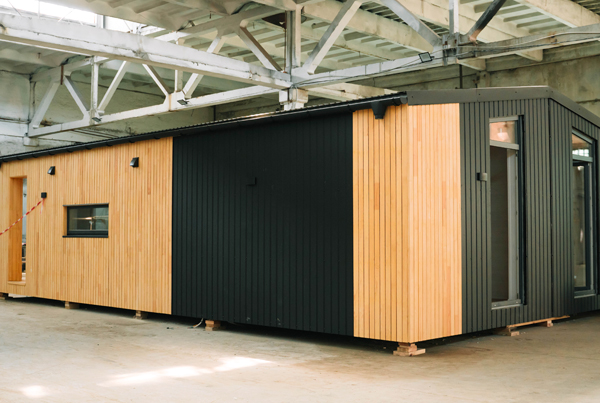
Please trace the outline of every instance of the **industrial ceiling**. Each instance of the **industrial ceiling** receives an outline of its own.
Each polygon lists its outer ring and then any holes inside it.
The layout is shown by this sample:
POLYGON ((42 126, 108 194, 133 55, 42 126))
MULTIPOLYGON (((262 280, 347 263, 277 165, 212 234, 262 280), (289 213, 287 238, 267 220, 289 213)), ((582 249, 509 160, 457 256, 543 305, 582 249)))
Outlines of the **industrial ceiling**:
POLYGON ((62 132, 94 128, 118 121, 228 103, 260 97, 277 97, 285 109, 302 107, 309 97, 344 100, 391 93, 388 89, 354 84, 361 79, 455 64, 485 71, 487 59, 515 55, 531 60, 543 61, 544 49, 600 40, 600 0, 383 0, 373 1, 351 0, 259 0, 252 2, 232 0, 47 0, 43 2, 89 12, 98 16, 93 23, 70 18, 68 13, 62 18, 13 7, 18 3, 2 0, 0 5, 0 65, 3 70, 30 75, 32 83, 44 83, 47 89, 29 124, 28 137, 45 137, 62 132), (117 89, 136 87, 151 85, 164 96, 164 103, 147 107, 108 113, 110 102, 117 89), (68 89, 83 117, 76 121, 46 125, 44 117, 60 85, 68 89), (83 73, 92 87, 91 94, 83 96, 72 74, 83 73))

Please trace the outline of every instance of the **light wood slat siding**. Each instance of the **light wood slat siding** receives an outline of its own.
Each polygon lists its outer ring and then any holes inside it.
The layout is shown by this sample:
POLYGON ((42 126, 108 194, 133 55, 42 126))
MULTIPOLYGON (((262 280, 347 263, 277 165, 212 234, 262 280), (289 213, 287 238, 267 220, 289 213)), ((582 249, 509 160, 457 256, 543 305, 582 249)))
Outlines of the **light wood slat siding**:
POLYGON ((462 297, 460 127, 459 104, 408 106, 388 107, 384 120, 375 120, 372 110, 363 110, 353 113, 354 247, 354 336, 402 342, 414 342, 459 334, 462 330, 462 297))
MULTIPOLYGON (((43 212, 39 206, 29 217, 27 223, 27 277, 25 286, 8 284, 9 258, 0 258, 0 291, 44 298, 160 313, 171 313, 172 163, 172 138, 153 140, 6 163, 0 167, 0 227, 5 228, 21 215, 21 203, 10 211, 9 188, 12 177, 28 177, 28 209, 39 201, 41 192, 48 192, 43 212), (62 238, 66 233, 66 204, 109 203, 109 238, 62 238), (139 157, 139 168, 132 168, 128 165, 133 157, 139 157), (56 166, 56 175, 47 175, 49 167, 56 166)), ((0 256, 7 256, 10 236, 0 236, 0 256)))

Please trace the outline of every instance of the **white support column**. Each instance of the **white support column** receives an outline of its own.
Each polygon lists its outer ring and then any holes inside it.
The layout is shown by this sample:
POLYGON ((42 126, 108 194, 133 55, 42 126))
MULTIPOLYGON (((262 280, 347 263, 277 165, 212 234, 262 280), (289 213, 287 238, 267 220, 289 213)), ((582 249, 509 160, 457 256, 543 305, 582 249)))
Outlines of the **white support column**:
MULTIPOLYGON (((196 73, 191 75, 184 87, 182 88, 184 99, 191 99, 195 90, 205 75, 197 74, 196 73)), ((224 35, 217 34, 217 37, 213 40, 211 44, 207 50, 207 52, 213 54, 217 54, 225 43, 226 39, 224 35)))
MULTIPOLYGON (((175 93, 179 92, 183 90, 184 81, 183 76, 183 71, 179 70, 175 70, 174 85, 174 91, 175 93)), ((185 40, 185 38, 178 38, 176 42, 176 44, 180 46, 184 46, 185 40)))
POLYGON ((51 82, 34 114, 29 126, 29 130, 40 128, 40 124, 46 113, 57 91, 60 86, 60 82, 51 82))
POLYGON ((131 62, 124 61, 121 65, 114 78, 97 108, 100 115, 103 115, 107 107, 115 93, 123 78, 131 62))
POLYGON ((240 26, 237 31, 239 36, 243 41, 246 45, 265 67, 269 68, 269 69, 281 71, 281 68, 264 48, 260 44, 248 30, 245 26, 240 26))
POLYGON ((84 113, 84 118, 90 118, 96 121, 99 119, 98 111, 98 95, 99 73, 99 68, 100 64, 98 58, 94 57, 92 61, 91 68, 91 85, 90 104, 87 109, 90 113, 84 113))
POLYGON ((459 0, 449 0, 449 30, 450 36, 455 36, 456 34, 460 34, 459 19, 459 0))
MULTIPOLYGON (((33 81, 30 81, 29 101, 28 120, 30 123, 34 116, 36 107, 35 96, 37 83, 33 81)), ((34 139, 29 137, 29 133, 24 133, 23 142, 23 146, 39 146, 39 139, 34 139)))
POLYGON ((362 4, 362 0, 347 0, 344 4, 331 24, 305 62, 304 61, 303 69, 309 73, 314 73, 316 69, 333 45, 362 4))
POLYGON ((302 108, 307 101, 308 103, 308 91, 301 89, 295 88, 291 88, 286 91, 279 91, 279 100, 280 104, 284 106, 284 110, 290 110, 302 108))
POLYGON ((143 64, 143 66, 154 81, 163 93, 164 94, 166 98, 168 98, 171 92, 169 87, 164 81, 161 76, 157 73, 154 67, 149 65, 143 64))
POLYGON ((296 11, 290 11, 286 12, 286 56, 285 54, 286 64, 285 71, 291 74, 294 69, 301 66, 301 7, 296 7, 296 11))

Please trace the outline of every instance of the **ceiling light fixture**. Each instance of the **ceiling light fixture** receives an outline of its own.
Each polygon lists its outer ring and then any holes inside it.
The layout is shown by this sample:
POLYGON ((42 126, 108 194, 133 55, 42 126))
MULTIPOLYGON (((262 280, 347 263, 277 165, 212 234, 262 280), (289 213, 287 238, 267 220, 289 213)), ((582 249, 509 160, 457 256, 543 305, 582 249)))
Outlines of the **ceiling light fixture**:
POLYGON ((434 59, 433 58, 429 52, 422 52, 424 53, 419 53, 418 55, 422 63, 429 62, 430 62, 434 59))

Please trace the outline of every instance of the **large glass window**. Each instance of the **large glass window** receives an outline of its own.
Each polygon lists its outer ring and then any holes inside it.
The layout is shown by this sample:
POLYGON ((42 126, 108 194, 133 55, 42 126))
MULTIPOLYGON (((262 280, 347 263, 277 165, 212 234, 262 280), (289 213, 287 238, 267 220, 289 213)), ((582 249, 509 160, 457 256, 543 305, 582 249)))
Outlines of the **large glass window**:
POLYGON ((519 121, 517 117, 490 121, 490 185, 491 263, 492 307, 497 308, 522 304, 522 273, 520 261, 520 175, 520 167, 519 121))
POLYGON ((109 209, 107 204, 101 205, 91 205, 67 206, 67 236, 96 237, 108 237, 109 219, 109 209))
POLYGON ((594 202, 595 186, 593 141, 577 131, 572 136, 572 214, 573 276, 576 295, 586 295, 594 293, 595 250, 592 246, 595 237, 594 216, 594 202))

